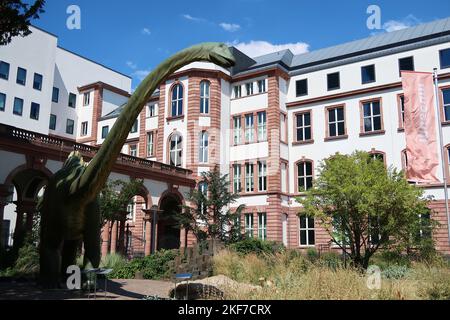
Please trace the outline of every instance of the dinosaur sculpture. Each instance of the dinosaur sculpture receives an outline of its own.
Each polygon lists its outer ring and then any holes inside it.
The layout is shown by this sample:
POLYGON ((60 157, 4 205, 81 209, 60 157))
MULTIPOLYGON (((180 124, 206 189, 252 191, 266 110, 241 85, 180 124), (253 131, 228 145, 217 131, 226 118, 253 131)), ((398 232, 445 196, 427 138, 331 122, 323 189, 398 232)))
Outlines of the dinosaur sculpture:
POLYGON ((212 62, 224 68, 228 68, 234 65, 234 57, 226 45, 219 43, 203 43, 181 51, 162 63, 145 78, 130 98, 98 152, 89 163, 85 163, 78 152, 72 152, 62 168, 50 180, 38 209, 41 213, 40 272, 40 282, 44 287, 51 288, 59 287, 61 278, 65 273, 67 266, 75 264, 76 254, 79 245, 82 240, 85 248, 84 265, 89 260, 94 267, 98 267, 100 260, 100 212, 98 204, 98 196, 105 183, 135 121, 141 111, 153 93, 166 78, 177 70, 193 62, 200 61, 212 62))

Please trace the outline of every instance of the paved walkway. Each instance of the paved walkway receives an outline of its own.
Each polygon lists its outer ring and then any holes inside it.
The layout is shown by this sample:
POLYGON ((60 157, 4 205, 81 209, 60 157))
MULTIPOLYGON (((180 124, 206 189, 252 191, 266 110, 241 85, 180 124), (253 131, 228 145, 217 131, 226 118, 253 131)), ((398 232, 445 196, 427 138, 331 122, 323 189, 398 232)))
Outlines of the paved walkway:
MULTIPOLYGON (((131 280, 108 280, 106 298, 105 297, 103 280, 98 281, 97 299, 120 300, 138 300, 142 299, 146 296, 158 296, 167 299, 170 289, 174 288, 174 284, 168 281, 146 280, 139 280, 133 279, 131 280)), ((93 295, 88 298, 87 293, 74 291, 62 290, 54 290, 44 291, 37 287, 35 283, 31 282, 0 282, 0 300, 67 300, 94 299, 93 295)))

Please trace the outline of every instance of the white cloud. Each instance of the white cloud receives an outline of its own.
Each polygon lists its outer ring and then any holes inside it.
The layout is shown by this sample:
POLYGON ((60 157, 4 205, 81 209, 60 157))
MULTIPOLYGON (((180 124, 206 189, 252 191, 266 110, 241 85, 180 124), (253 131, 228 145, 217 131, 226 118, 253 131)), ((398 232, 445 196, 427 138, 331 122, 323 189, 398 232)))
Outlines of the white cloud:
POLYGON ((137 78, 142 81, 151 71, 152 70, 137 70, 131 74, 137 78))
POLYGON ((269 42, 265 41, 256 41, 252 40, 248 42, 238 42, 236 41, 230 44, 235 47, 239 50, 251 57, 255 57, 274 52, 280 51, 286 49, 290 49, 293 54, 298 54, 305 53, 309 51, 309 44, 301 42, 294 43, 278 44, 273 44, 269 42))
POLYGON ((143 28, 141 31, 142 34, 145 35, 150 35, 151 33, 150 29, 146 28, 143 28))
POLYGON ((197 17, 194 17, 188 14, 183 14, 182 17, 188 20, 198 22, 205 21, 205 19, 197 17))
POLYGON ((137 67, 137 65, 131 61, 127 61, 126 64, 129 68, 134 69, 138 68, 137 67))
POLYGON ((386 31, 387 32, 391 32, 400 30, 411 27, 420 23, 421 21, 411 14, 409 14, 409 15, 402 19, 398 20, 390 20, 384 23, 382 27, 382 29, 386 31))
POLYGON ((223 28, 225 31, 234 32, 240 29, 241 27, 240 25, 232 23, 227 23, 223 22, 218 25, 223 28))

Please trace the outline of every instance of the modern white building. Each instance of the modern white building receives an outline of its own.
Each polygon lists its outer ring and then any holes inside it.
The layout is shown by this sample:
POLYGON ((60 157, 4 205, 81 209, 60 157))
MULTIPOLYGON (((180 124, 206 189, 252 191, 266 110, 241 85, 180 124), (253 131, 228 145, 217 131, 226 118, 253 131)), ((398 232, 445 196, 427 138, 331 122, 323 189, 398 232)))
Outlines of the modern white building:
MULTIPOLYGON (((402 111, 403 106, 400 70, 432 72, 434 67, 438 69, 440 111, 442 115, 446 160, 445 167, 449 168, 450 122, 450 18, 410 28, 378 35, 329 48, 298 55, 286 50, 252 58, 232 47, 237 64, 228 71, 210 63, 194 63, 174 73, 160 87, 141 114, 123 150, 126 154, 168 165, 172 168, 185 168, 190 178, 198 182, 201 173, 219 165, 223 174, 229 174, 233 190, 242 196, 235 205, 246 204, 246 211, 242 219, 243 232, 251 236, 282 242, 290 248, 327 247, 331 239, 316 221, 300 216, 301 208, 295 199, 313 185, 320 161, 336 153, 350 153, 356 150, 365 150, 392 166, 402 169, 406 164, 402 111)), ((7 95, 4 111, 0 113, 0 123, 94 146, 101 144, 129 96, 130 88, 129 78, 57 47, 55 38, 49 34, 44 37, 54 44, 54 72, 37 69, 51 87, 60 88, 60 99, 47 110, 52 94, 46 91, 40 103, 42 116, 35 127, 30 125, 26 109, 31 102, 32 86, 24 94, 24 109, 22 119, 13 113, 13 98, 20 97, 15 78, 15 69, 22 62, 14 52, 19 45, 33 45, 34 38, 45 32, 37 30, 28 38, 15 40, 10 47, 0 48, 0 60, 10 65, 9 79, 0 79, 0 92, 7 95), (52 131, 45 128, 49 124, 51 115, 56 115, 56 125, 52 131), (72 107, 68 107, 70 92, 74 95, 72 107), (75 59, 78 69, 71 70, 71 64, 75 59), (82 72, 91 68, 97 72, 82 72), (72 130, 68 118, 74 121, 72 130)), ((440 225, 434 235, 439 251, 450 253, 442 183, 422 186, 434 199, 431 206, 440 225)), ((144 232, 146 224, 138 221, 142 215, 129 222, 134 235, 144 232)), ((4 175, 15 166, 1 166, 4 175)), ((171 227, 171 222, 166 222, 159 234, 171 227)), ((174 243, 184 238, 173 232, 174 243)), ((23 64, 30 74, 34 72, 33 67, 23 64)))

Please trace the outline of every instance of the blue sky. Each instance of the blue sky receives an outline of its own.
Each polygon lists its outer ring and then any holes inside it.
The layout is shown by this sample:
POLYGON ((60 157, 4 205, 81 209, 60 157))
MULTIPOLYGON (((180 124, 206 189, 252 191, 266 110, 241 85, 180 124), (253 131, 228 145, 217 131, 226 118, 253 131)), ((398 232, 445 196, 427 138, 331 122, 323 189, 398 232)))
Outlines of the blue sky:
POLYGON ((59 36, 59 45, 133 77, 133 88, 156 65, 171 54, 190 45, 205 41, 220 41, 233 44, 249 55, 255 55, 287 47, 298 53, 314 50, 369 36, 375 31, 367 29, 366 22, 369 16, 366 12, 368 6, 374 4, 380 6, 382 29, 375 32, 385 32, 450 16, 450 0, 406 1, 376 1, 356 0, 334 1, 318 0, 314 1, 294 0, 251 0, 199 1, 175 0, 168 1, 132 0, 123 1, 109 0, 48 0, 45 8, 46 12, 33 24, 59 36), (68 30, 65 22, 69 16, 66 12, 68 5, 77 4, 81 10, 81 30, 68 30))

